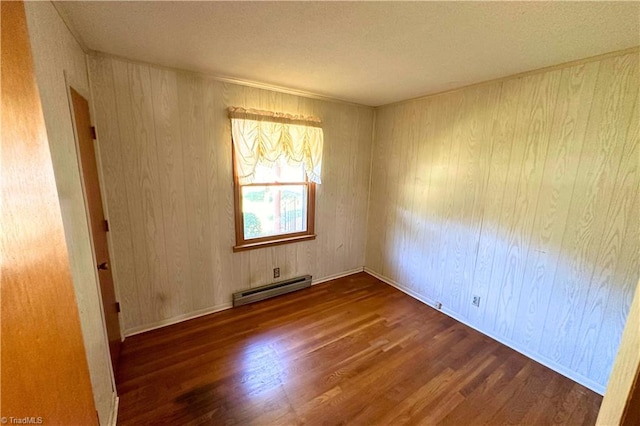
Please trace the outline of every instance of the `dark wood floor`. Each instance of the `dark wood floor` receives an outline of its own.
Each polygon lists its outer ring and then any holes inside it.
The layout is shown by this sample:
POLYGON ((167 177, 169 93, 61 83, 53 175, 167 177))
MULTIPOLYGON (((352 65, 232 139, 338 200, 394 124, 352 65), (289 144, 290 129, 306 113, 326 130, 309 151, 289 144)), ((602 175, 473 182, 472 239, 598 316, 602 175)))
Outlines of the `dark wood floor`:
POLYGON ((601 401, 600 396, 364 273, 360 273, 274 299, 222 312, 129 338, 124 342, 118 378, 120 400, 119 425, 239 424, 448 424, 452 425, 485 424, 594 424, 601 401))

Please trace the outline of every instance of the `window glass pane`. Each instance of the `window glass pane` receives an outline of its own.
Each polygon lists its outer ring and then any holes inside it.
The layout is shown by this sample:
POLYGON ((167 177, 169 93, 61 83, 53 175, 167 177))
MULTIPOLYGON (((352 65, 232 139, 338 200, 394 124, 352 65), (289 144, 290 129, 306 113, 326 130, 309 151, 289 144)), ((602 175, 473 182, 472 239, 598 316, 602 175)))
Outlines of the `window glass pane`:
POLYGON ((254 183, 298 182, 302 182, 306 181, 304 169, 302 164, 293 167, 288 164, 284 157, 280 157, 276 163, 271 167, 258 164, 256 167, 255 172, 254 183))
POLYGON ((306 231, 307 227, 306 219, 307 197, 307 185, 278 185, 276 186, 242 186, 243 219, 244 225, 244 236, 246 240, 277 235, 302 232, 306 231))

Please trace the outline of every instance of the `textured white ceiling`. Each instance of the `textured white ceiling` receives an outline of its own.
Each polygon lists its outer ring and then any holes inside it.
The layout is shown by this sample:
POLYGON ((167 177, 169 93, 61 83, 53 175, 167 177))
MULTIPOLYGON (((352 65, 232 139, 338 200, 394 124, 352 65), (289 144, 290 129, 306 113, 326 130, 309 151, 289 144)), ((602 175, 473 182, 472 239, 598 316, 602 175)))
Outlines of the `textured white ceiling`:
POLYGON ((92 2, 78 1, 55 3, 82 42, 91 49, 142 61, 301 90, 363 104, 376 106, 573 60, 640 45, 640 2, 92 2))

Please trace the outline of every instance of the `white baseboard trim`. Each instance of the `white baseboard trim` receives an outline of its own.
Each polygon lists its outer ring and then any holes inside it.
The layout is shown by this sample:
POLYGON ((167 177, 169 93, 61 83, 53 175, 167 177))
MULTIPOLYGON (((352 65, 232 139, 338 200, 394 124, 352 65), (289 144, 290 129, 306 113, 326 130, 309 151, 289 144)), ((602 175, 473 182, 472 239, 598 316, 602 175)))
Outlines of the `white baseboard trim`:
POLYGON ((116 426, 117 422, 117 418, 119 405, 119 397, 118 397, 116 392, 113 392, 113 394, 111 412, 109 416, 108 423, 106 423, 110 426, 116 426))
POLYGON ((231 308, 232 304, 228 302, 211 307, 202 309, 185 314, 178 315, 173 317, 142 326, 132 328, 125 331, 125 336, 128 337, 164 327, 210 314, 231 308))
MULTIPOLYGON (((185 314, 179 315, 166 319, 149 324, 128 329, 124 333, 125 337, 128 337, 164 327, 203 316, 222 311, 231 308, 233 303, 229 302, 185 314)), ((312 285, 315 285, 364 271, 364 267, 360 267, 351 270, 317 279, 312 279, 312 285)))
POLYGON ((327 276, 322 278, 317 279, 312 279, 312 284, 310 285, 315 285, 323 283, 329 281, 341 278, 358 273, 362 272, 364 271, 364 267, 361 267, 340 273, 327 276))
POLYGON ((605 393, 605 386, 598 383, 573 371, 572 371, 550 359, 522 348, 513 341, 478 328, 459 316, 456 312, 449 310, 445 307, 438 309, 435 306, 435 301, 421 295, 397 282, 386 277, 366 267, 363 270, 376 278, 435 309, 443 313, 461 323, 505 345, 529 358, 586 387, 601 395, 605 393))
POLYGON ((419 294, 410 289, 407 288, 393 280, 382 275, 366 267, 365 266, 364 272, 386 283, 408 295, 424 303, 437 310, 435 301, 419 294))

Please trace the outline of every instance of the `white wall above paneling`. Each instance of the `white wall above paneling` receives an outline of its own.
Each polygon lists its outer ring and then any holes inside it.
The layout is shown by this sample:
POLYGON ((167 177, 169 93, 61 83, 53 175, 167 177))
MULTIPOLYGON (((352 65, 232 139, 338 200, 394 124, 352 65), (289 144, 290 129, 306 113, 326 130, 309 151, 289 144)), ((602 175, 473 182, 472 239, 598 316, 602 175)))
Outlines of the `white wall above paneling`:
POLYGON ((317 280, 363 267, 364 257, 373 111, 369 108, 306 98, 217 81, 201 75, 130 62, 103 56, 92 56, 89 62, 102 171, 105 179, 107 213, 110 221, 114 272, 120 295, 125 329, 130 333, 229 306, 232 292, 273 282, 272 269, 279 266, 282 279, 309 273, 317 280), (323 182, 317 189, 316 214, 316 240, 233 253, 234 238, 233 191, 230 124, 226 110, 229 105, 318 116, 323 120, 324 137, 323 182))
POLYGON ((620 55, 377 109, 373 153, 366 268, 425 300, 442 302, 444 311, 565 373, 602 393, 608 380, 640 270, 639 199, 639 74, 637 50, 620 55), (480 296, 480 307, 470 304, 474 295, 480 296))

